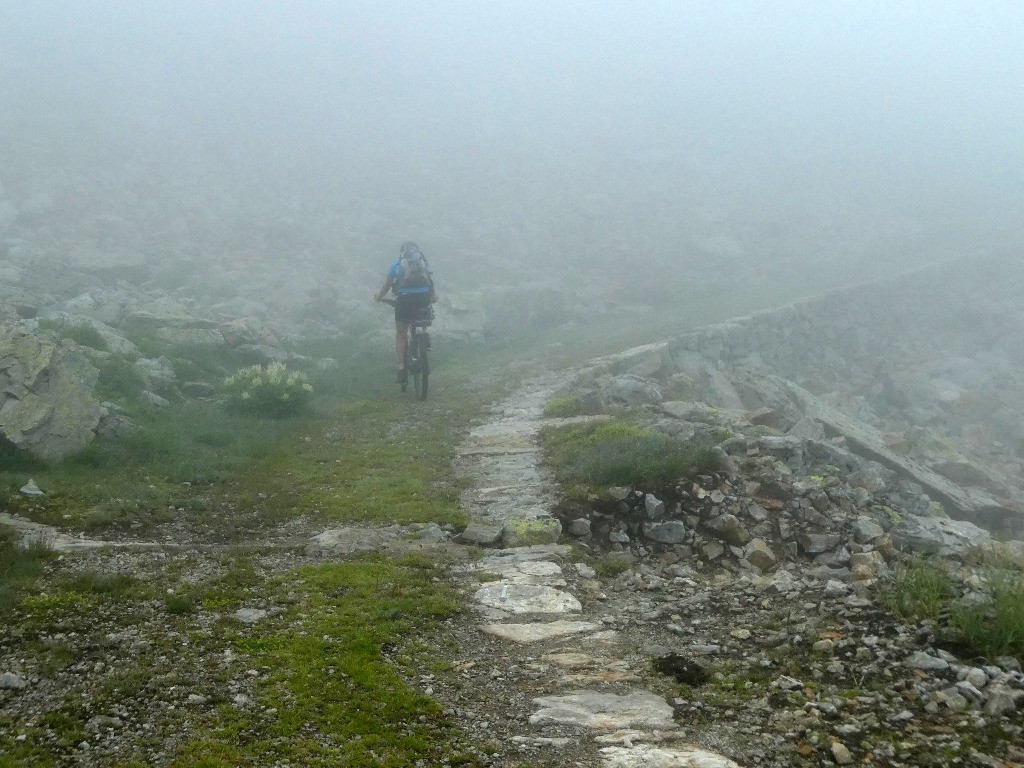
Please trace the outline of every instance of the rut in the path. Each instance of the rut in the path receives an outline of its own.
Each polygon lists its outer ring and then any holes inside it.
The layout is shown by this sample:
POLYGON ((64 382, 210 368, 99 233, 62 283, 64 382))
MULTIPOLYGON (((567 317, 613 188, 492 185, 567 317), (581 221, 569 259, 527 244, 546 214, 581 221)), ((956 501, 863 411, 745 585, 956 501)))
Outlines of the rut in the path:
MULTIPOLYGON (((463 581, 483 619, 478 631, 522 648, 529 659, 542 658, 550 671, 545 686, 550 694, 533 698, 527 721, 530 730, 516 739, 564 756, 575 754, 574 764, 606 768, 657 766, 664 768, 739 768, 731 759, 685 742, 674 721, 672 706, 661 696, 636 685, 641 679, 616 632, 604 628, 599 614, 590 615, 574 592, 594 587, 593 573, 582 566, 564 573, 562 563, 567 562, 565 546, 549 545, 492 549, 484 559, 463 569, 463 581)), ((566 380, 566 374, 544 373, 533 378, 495 409, 493 419, 472 431, 459 453, 473 483, 462 499, 473 523, 466 533, 479 544, 502 543, 514 538, 521 522, 530 525, 547 515, 551 502, 536 440, 541 426, 568 421, 543 418, 544 405, 566 380)), ((499 673, 515 677, 516 670, 504 670, 499 673)))

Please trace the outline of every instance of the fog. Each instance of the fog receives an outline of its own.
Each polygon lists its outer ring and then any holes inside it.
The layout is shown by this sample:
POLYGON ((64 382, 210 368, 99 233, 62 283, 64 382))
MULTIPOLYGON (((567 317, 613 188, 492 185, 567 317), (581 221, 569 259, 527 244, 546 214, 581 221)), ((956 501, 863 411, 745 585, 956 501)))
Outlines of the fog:
POLYGON ((811 268, 860 278, 967 253, 1004 252, 1020 246, 1024 107, 1024 49, 1018 44, 1024 9, 1015 3, 691 2, 150 2, 99 0, 92 2, 3 2, 0 14, 0 204, 9 206, 1 235, 54 251, 141 251, 156 268, 178 260, 194 265, 245 260, 272 274, 299 268, 312 284, 327 274, 364 292, 374 287, 401 240, 417 239, 432 258, 441 282, 457 288, 538 278, 567 286, 596 264, 606 281, 656 282, 678 264, 690 279, 710 280, 723 271, 745 276, 797 274, 811 268))

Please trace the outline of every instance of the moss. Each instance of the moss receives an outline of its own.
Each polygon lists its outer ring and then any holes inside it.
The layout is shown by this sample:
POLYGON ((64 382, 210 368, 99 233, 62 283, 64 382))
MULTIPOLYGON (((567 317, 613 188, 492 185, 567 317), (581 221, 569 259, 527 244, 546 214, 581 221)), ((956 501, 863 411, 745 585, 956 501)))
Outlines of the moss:
POLYGON ((512 519, 505 524, 503 538, 505 545, 510 547, 525 546, 552 543, 558 540, 561 530, 558 521, 552 518, 538 518, 534 519, 512 519))

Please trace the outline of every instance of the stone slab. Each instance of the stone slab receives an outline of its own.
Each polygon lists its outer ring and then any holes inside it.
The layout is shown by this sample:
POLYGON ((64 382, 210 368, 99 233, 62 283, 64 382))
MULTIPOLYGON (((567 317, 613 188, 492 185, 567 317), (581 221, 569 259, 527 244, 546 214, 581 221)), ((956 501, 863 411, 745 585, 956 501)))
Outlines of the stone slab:
POLYGON ((520 624, 502 623, 494 623, 481 626, 481 630, 488 634, 522 644, 534 643, 594 631, 600 626, 591 622, 558 620, 553 622, 520 624))

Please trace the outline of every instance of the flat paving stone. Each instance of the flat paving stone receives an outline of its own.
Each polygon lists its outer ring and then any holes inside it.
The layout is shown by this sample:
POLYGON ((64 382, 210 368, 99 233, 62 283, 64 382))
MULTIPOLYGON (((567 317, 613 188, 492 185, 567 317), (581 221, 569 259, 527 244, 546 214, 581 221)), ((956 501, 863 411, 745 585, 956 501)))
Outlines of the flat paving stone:
POLYGON ((545 641, 594 631, 601 625, 591 622, 558 620, 552 622, 519 624, 511 623, 494 623, 481 626, 481 630, 489 634, 522 644, 526 644, 545 641))
POLYGON ((562 570, 560 566, 549 561, 537 561, 513 563, 498 563, 488 564, 486 560, 481 563, 480 568, 482 572, 498 575, 503 582, 511 583, 532 584, 556 587, 566 587, 566 582, 562 575, 562 570))
POLYGON ((600 750, 603 763, 602 768, 740 768, 739 764, 725 757, 693 745, 685 745, 668 748, 640 744, 629 747, 608 747, 600 750))
POLYGON ((500 609, 511 614, 525 614, 529 613, 546 614, 577 613, 583 610, 579 600, 570 594, 551 587, 534 585, 499 582, 481 587, 474 595, 475 600, 484 606, 500 609))
POLYGON ((634 691, 626 695, 584 690, 558 696, 541 697, 533 700, 541 708, 528 719, 531 725, 550 723, 578 725, 597 730, 608 731, 624 728, 639 727, 666 729, 673 727, 673 709, 662 697, 645 690, 634 691))

